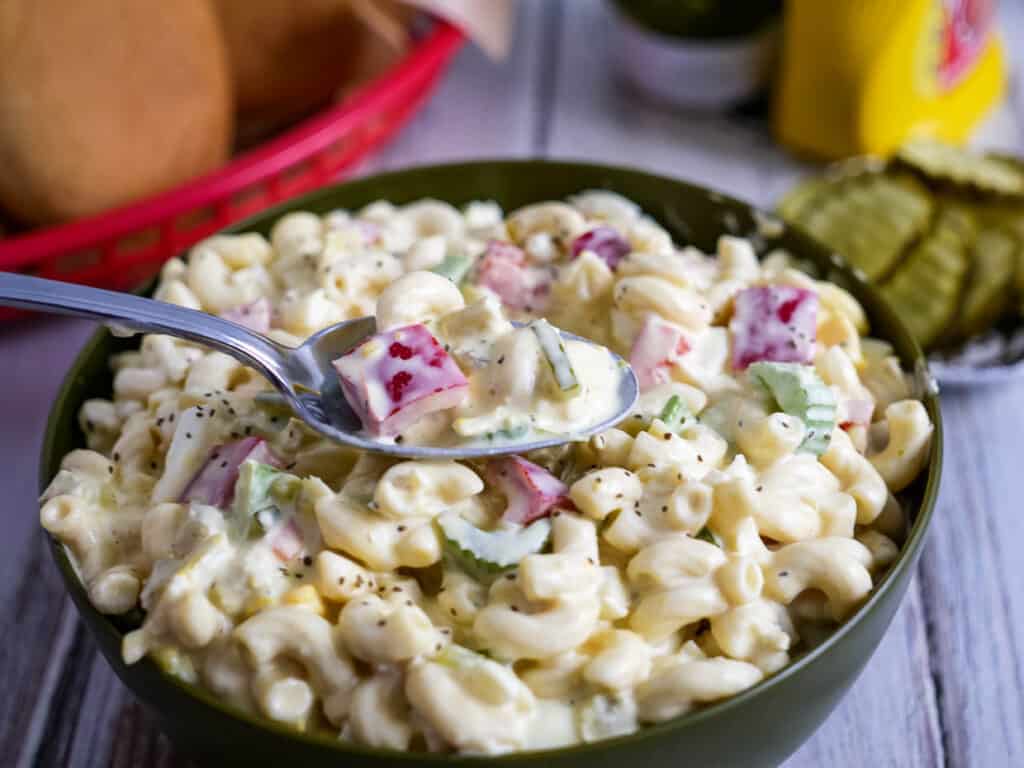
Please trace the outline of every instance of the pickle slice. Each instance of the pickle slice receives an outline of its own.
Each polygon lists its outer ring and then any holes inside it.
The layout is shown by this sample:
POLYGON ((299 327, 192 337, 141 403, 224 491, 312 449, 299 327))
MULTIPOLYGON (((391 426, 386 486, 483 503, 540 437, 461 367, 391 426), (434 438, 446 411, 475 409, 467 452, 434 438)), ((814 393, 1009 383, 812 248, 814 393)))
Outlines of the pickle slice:
POLYGON ((777 206, 778 213, 786 220, 794 222, 798 221, 805 211, 819 196, 828 191, 831 185, 827 178, 813 175, 802 180, 784 196, 777 206))
POLYGON ((1016 309, 1020 314, 1024 314, 1024 207, 1017 205, 987 204, 979 208, 979 214, 986 225, 1002 230, 1015 238, 1017 243, 1014 259, 1014 273, 1012 281, 1012 298, 1016 309))
POLYGON ((970 251, 971 267, 955 328, 951 335, 954 340, 964 340, 989 328, 1008 307, 1015 272, 1019 245, 1016 237, 1006 231, 998 229, 986 229, 977 236, 970 251))
POLYGON ((894 267, 909 243, 925 229, 932 215, 932 203, 926 190, 910 179, 874 173, 863 173, 835 182, 807 204, 795 223, 839 253, 872 280, 880 279, 894 267))
POLYGON ((940 211, 934 228, 914 246, 890 278, 881 287, 881 293, 888 300, 923 348, 930 348, 950 326, 957 311, 968 267, 968 249, 973 229, 973 223, 969 214, 960 208, 946 208, 940 211))
POLYGON ((931 139, 916 139, 905 144, 899 151, 897 156, 900 161, 936 182, 951 182, 956 185, 970 187, 984 192, 1014 196, 1024 195, 1024 171, 1008 159, 975 152, 931 139))

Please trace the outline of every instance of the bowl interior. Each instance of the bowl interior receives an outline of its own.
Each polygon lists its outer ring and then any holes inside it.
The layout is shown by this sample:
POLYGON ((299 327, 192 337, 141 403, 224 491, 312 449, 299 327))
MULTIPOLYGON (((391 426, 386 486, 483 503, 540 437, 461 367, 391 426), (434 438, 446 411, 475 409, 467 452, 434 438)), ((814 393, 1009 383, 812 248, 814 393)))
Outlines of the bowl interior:
MULTIPOLYGON (((780 247, 796 256, 814 274, 842 285, 860 301, 869 317, 872 335, 890 341, 907 370, 913 371, 920 394, 936 429, 928 468, 904 496, 913 522, 901 555, 862 608, 822 644, 798 657, 783 671, 736 696, 696 712, 616 739, 556 751, 585 753, 609 744, 641 740, 650 734, 693 727, 727 709, 740 707, 782 678, 789 677, 834 646, 851 626, 878 604, 898 576, 914 564, 931 515, 939 483, 942 437, 937 395, 920 350, 900 321, 871 287, 855 276, 842 260, 795 229, 765 226, 765 216, 735 199, 673 179, 625 169, 590 164, 540 161, 484 161, 425 167, 379 175, 319 190, 270 209, 225 231, 254 231, 267 234, 278 217, 294 209, 324 213, 337 208, 356 209, 379 198, 400 204, 424 198, 437 198, 458 206, 473 200, 495 200, 506 211, 537 201, 560 199, 589 188, 616 191, 637 203, 671 233, 678 244, 690 244, 711 253, 720 234, 735 234, 753 239, 761 255, 780 247)), ((85 444, 75 418, 82 402, 93 397, 109 397, 113 384, 107 361, 111 354, 137 346, 138 340, 119 339, 102 329, 90 340, 71 369, 53 406, 43 445, 40 470, 41 491, 58 471, 62 455, 85 444)), ((51 539, 54 556, 76 604, 94 630, 118 643, 122 632, 138 623, 139 616, 104 617, 93 609, 63 547, 51 539)), ((224 707, 212 695, 165 676, 167 683, 188 689, 191 695, 211 706, 292 739, 329 745, 339 750, 377 756, 393 761, 417 761, 417 756, 364 748, 315 735, 303 735, 224 707)), ((543 758, 544 751, 502 757, 501 762, 543 758)), ((452 762, 475 761, 471 758, 452 758, 452 762)))

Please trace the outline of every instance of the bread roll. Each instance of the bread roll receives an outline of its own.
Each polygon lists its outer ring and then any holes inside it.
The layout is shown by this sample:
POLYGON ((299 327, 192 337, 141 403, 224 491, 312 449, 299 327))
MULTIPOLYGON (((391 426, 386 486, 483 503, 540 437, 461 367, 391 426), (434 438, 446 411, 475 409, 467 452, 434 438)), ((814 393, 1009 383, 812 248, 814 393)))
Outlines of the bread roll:
POLYGON ((367 57, 383 47, 390 51, 401 50, 407 41, 404 26, 410 11, 391 3, 368 0, 214 0, 227 46, 236 105, 243 125, 243 137, 279 128, 332 99, 344 85, 363 73, 367 57))
POLYGON ((0 4, 0 205, 30 224, 47 224, 84 216, 164 190, 224 163, 230 150, 233 123, 226 55, 214 12, 207 0, 3 0, 0 4))

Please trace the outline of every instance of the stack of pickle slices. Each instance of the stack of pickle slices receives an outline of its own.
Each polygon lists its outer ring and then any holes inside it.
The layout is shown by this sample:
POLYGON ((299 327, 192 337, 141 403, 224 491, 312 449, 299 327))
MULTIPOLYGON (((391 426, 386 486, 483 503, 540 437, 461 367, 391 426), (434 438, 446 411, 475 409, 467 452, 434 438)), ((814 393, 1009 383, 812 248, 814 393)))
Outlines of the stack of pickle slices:
POLYGON ((989 154, 981 154, 929 140, 916 140, 904 146, 890 161, 861 157, 832 166, 823 175, 804 180, 786 195, 778 207, 783 218, 833 249, 876 285, 926 351, 949 354, 995 326, 1012 327, 1024 312, 1024 165, 1015 159, 989 154))

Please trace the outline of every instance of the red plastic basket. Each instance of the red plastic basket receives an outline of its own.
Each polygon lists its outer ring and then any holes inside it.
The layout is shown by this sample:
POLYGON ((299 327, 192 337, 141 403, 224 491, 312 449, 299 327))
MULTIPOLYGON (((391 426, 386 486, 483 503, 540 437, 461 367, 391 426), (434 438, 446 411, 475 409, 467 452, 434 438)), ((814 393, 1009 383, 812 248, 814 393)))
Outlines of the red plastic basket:
MULTIPOLYGON (((255 149, 241 154, 214 172, 159 195, 85 219, 0 240, 0 271, 18 271, 48 278, 118 289, 129 289, 156 273, 162 263, 196 242, 231 223, 285 199, 310 190, 340 176, 405 123, 429 95, 437 79, 464 39, 460 30, 438 20, 425 38, 396 66, 337 105, 327 109, 255 149)), ((0 307, 0 318, 8 318, 21 312, 0 307)))

